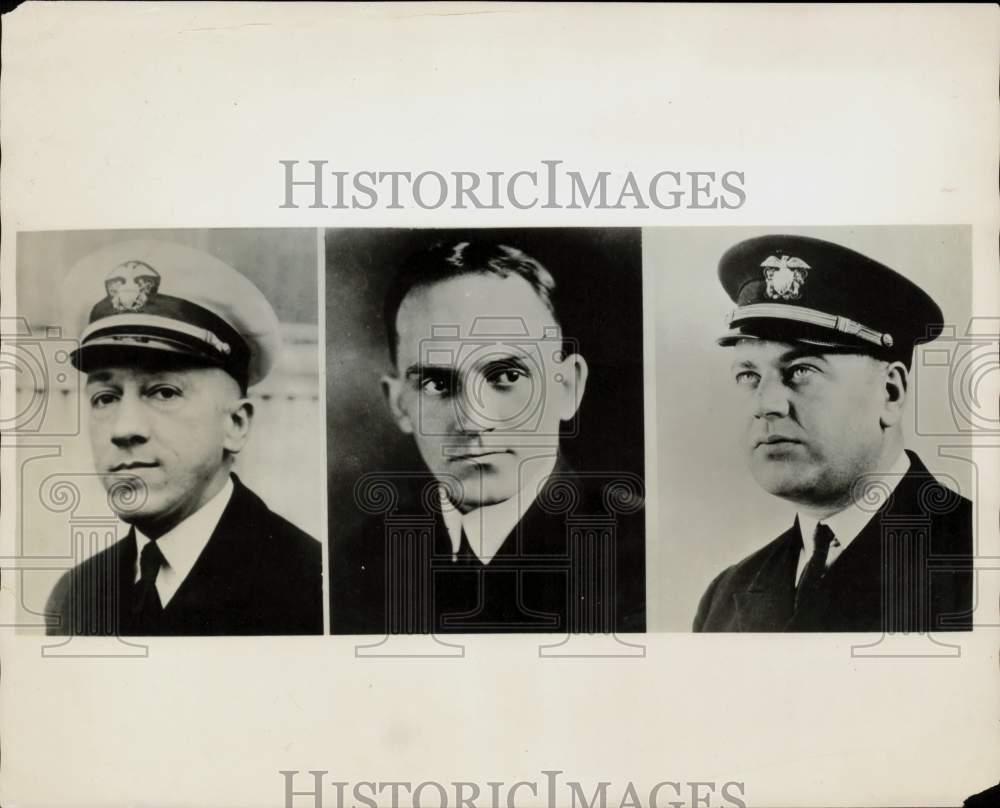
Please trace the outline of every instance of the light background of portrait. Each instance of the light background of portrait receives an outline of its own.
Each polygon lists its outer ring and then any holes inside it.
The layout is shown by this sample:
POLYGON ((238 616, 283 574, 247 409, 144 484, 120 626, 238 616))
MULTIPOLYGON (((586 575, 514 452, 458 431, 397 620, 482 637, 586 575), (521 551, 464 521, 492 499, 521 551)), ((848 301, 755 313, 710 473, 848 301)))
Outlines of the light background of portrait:
MULTIPOLYGON (((763 491, 751 476, 741 441, 746 416, 731 375, 732 350, 716 346, 716 338, 728 330, 724 318, 734 308, 717 279, 718 260, 732 244, 767 232, 814 236, 847 246, 892 267, 927 291, 943 310, 946 324, 955 325, 959 336, 965 336, 972 310, 971 234, 969 227, 775 227, 765 228, 646 228, 643 232, 644 282, 655 313, 659 525, 663 526, 650 576, 649 630, 689 631, 701 594, 717 574, 777 537, 794 521, 794 506, 763 491)), ((969 462, 938 456, 939 438, 925 433, 953 432, 951 385, 945 369, 927 365, 922 358, 927 349, 947 348, 954 342, 943 337, 916 350, 904 424, 904 444, 919 455, 932 473, 967 497, 976 500, 975 475, 969 462)))
MULTIPOLYGON (((322 424, 318 378, 319 349, 318 340, 317 231, 308 229, 220 230, 161 230, 26 232, 18 235, 18 316, 25 318, 33 334, 44 334, 49 327, 61 328, 70 349, 78 338, 64 321, 58 291, 63 278, 77 260, 109 244, 138 239, 169 241, 203 250, 230 264, 254 282, 275 308, 285 340, 272 373, 248 392, 255 409, 250 442, 238 456, 232 470, 273 509, 318 539, 325 535, 321 444, 314 439, 322 424)), ((109 525, 115 522, 107 506, 107 498, 94 471, 87 429, 87 404, 81 393, 81 376, 73 367, 56 362, 57 344, 44 345, 47 373, 39 390, 54 389, 44 414, 46 429, 72 431, 74 422, 80 425, 79 435, 21 441, 20 457, 36 457, 22 467, 24 490, 41 492, 39 502, 23 511, 24 552, 41 557, 67 556, 72 548, 66 522, 107 515, 109 525), (67 513, 61 506, 72 504, 51 487, 64 480, 77 487, 81 498, 67 513), (58 459, 40 457, 46 450, 30 447, 31 443, 58 447, 58 459), (64 369, 66 383, 58 383, 64 369)), ((61 571, 24 572, 24 599, 19 606, 37 616, 61 571)), ((32 411, 29 399, 38 380, 22 372, 17 392, 25 412, 32 411)), ((94 288, 94 303, 104 294, 102 283, 94 288)), ((118 523, 118 533, 123 536, 126 528, 118 523)))
MULTIPOLYGON (((382 312, 384 293, 402 261, 440 241, 451 243, 477 238, 518 247, 540 261, 553 274, 564 335, 572 340, 588 363, 589 374, 577 419, 564 429, 559 449, 574 469, 591 472, 644 476, 641 241, 639 229, 539 228, 531 229, 448 230, 352 229, 326 231, 327 442, 331 563, 337 564, 337 541, 349 538, 366 515, 354 503, 354 486, 360 475, 381 471, 423 471, 425 467, 412 437, 401 433, 391 417, 379 380, 391 367, 382 312)), ((497 316, 511 316, 513 312, 496 312, 497 316)))

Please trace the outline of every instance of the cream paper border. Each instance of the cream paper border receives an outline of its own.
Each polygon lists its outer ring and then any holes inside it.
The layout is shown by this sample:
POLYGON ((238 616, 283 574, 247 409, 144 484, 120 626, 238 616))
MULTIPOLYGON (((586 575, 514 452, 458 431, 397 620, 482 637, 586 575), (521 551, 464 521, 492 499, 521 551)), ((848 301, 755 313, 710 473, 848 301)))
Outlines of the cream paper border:
MULTIPOLYGON (((14 236, 18 230, 147 227, 946 224, 972 225, 976 314, 997 317, 997 10, 989 6, 563 6, 484 4, 318 6, 313 4, 26 4, 4 19, 2 94, 2 301, 4 317, 14 312, 14 236), (550 158, 590 171, 742 170, 747 176, 747 204, 733 211, 364 211, 280 210, 279 159, 326 159, 346 170, 512 170, 550 158)), ((329 770, 329 780, 541 781, 544 768, 586 785, 611 780, 616 806, 628 781, 644 796, 659 781, 742 781, 748 805, 954 804, 996 782, 997 631, 986 627, 963 639, 960 661, 852 660, 850 636, 647 636, 642 659, 538 659, 537 637, 470 637, 462 659, 358 660, 350 638, 158 640, 145 660, 43 660, 38 638, 2 634, 0 801, 7 805, 282 805, 282 770, 329 770)), ((5 437, 2 464, 3 616, 12 614, 13 462, 5 437)), ((998 491, 996 484, 981 487, 978 530, 983 567, 996 566, 998 491)), ((979 468, 996 473, 998 438, 976 451, 979 468)), ((648 536, 670 540, 665 515, 651 509, 648 536)), ((981 596, 997 604, 997 572, 984 572, 981 596)), ((996 374, 980 392, 997 398, 996 374)), ((10 413, 12 389, 1 392, 10 413)))

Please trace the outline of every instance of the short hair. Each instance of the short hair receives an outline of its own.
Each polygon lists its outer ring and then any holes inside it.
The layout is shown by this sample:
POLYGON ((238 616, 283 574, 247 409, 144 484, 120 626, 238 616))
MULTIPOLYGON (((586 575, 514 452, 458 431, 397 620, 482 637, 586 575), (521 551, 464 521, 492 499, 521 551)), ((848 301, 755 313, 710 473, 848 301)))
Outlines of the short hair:
POLYGON ((411 291, 467 275, 491 275, 503 278, 517 276, 527 282, 554 318, 557 325, 562 326, 555 306, 556 284, 552 275, 539 261, 518 248, 491 242, 469 240, 454 242, 439 242, 405 261, 393 279, 385 295, 383 313, 390 356, 394 366, 397 360, 398 338, 396 318, 403 301, 411 291))

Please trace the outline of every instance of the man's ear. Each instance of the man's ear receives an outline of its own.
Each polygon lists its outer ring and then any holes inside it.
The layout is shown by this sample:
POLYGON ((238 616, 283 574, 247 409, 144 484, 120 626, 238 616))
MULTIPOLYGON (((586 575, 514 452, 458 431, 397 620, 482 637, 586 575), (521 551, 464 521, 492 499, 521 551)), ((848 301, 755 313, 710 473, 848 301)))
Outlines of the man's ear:
POLYGON ((560 420, 565 421, 572 419, 580 407, 585 389, 589 371, 587 363, 582 355, 573 353, 567 356, 555 365, 554 374, 555 388, 559 393, 559 414, 560 420))
POLYGON ((403 381, 395 375, 382 375, 380 380, 383 392, 392 415, 401 431, 407 434, 412 434, 414 430, 412 421, 402 405, 403 381))
POLYGON ((241 398, 229 405, 225 414, 223 448, 231 454, 236 454, 244 448, 249 438, 254 410, 253 405, 248 398, 241 398))
POLYGON ((909 371, 902 362, 895 361, 887 364, 883 371, 882 386, 882 411, 880 415, 880 422, 883 429, 894 426, 900 423, 902 419, 908 390, 908 379, 909 371))

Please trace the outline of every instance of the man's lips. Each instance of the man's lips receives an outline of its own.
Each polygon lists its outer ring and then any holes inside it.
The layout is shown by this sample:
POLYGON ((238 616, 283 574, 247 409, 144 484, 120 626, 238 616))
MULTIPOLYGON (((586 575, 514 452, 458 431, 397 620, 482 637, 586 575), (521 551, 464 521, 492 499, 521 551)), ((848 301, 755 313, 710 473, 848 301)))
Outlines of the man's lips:
POLYGON ((764 438, 758 439, 755 443, 755 448, 763 445, 766 446, 774 446, 800 444, 802 442, 790 437, 779 435, 770 435, 764 438))
POLYGON ((460 460, 473 461, 510 453, 510 450, 502 449, 480 449, 482 450, 464 451, 451 453, 447 454, 450 461, 460 460))
POLYGON ((160 463, 153 461, 132 461, 125 463, 120 463, 110 468, 109 471, 113 473, 132 471, 139 469, 158 468, 160 463))

